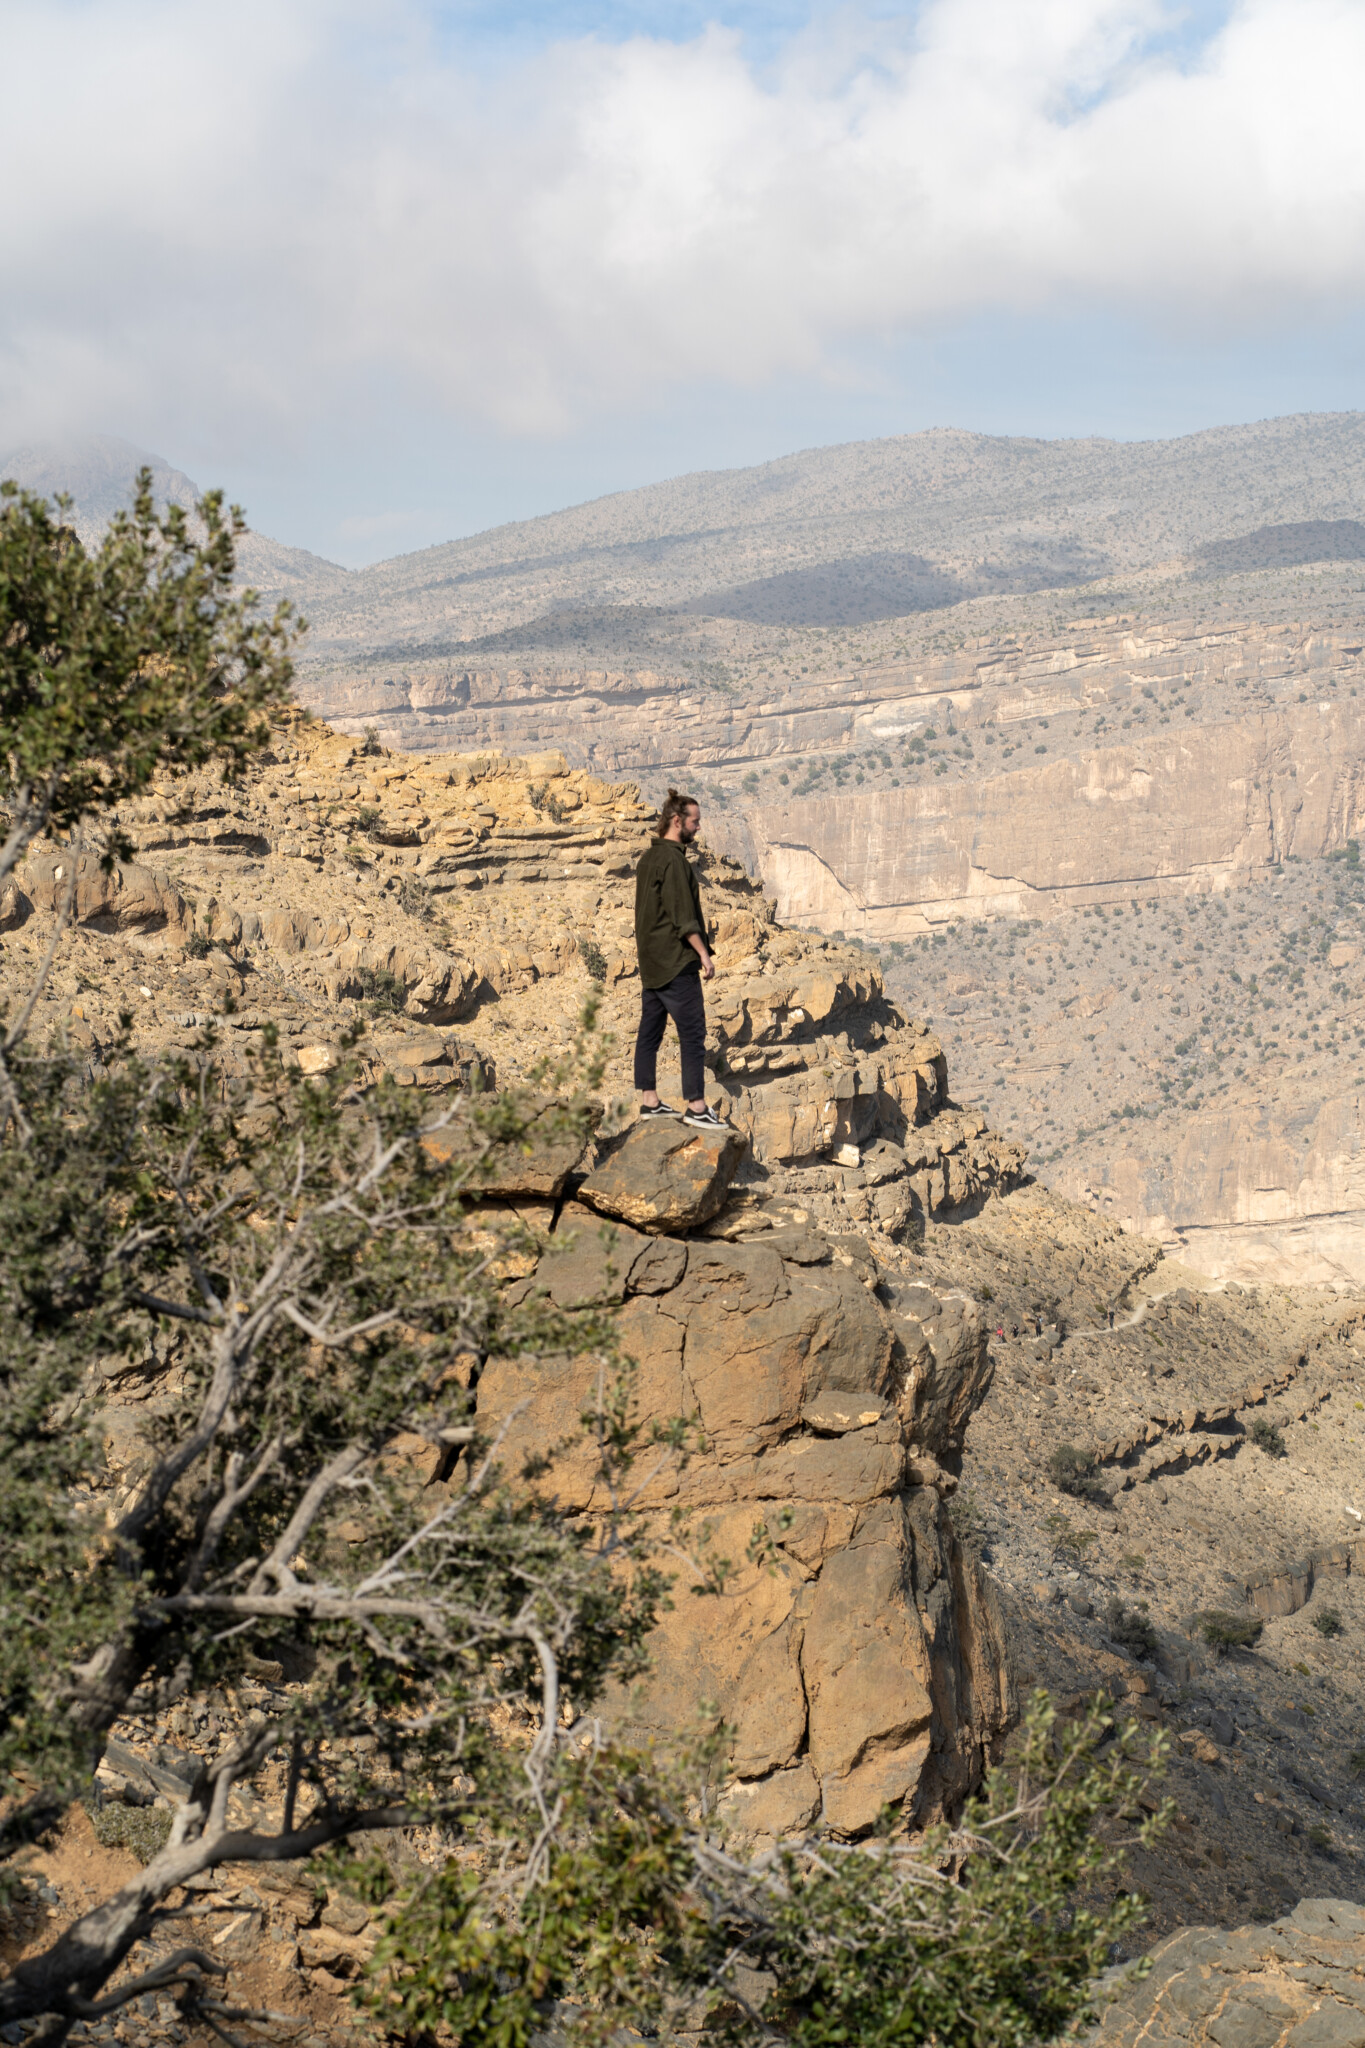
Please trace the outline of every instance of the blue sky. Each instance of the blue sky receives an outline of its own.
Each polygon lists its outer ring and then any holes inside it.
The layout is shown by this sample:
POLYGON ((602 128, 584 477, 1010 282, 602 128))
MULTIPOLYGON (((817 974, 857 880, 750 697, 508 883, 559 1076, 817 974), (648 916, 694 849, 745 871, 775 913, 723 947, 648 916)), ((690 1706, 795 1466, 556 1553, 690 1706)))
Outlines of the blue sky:
POLYGON ((1365 168, 1356 110, 1365 73, 1365 0, 1239 0, 1236 6, 1140 0, 942 0, 832 7, 453 0, 238 0, 230 39, 207 0, 0 0, 0 51, 13 84, 0 175, 24 202, 0 215, 0 446, 87 429, 123 434, 239 497, 263 532, 357 563, 690 469, 741 465, 810 445, 951 424, 997 433, 1153 437, 1233 420, 1365 404, 1365 168))

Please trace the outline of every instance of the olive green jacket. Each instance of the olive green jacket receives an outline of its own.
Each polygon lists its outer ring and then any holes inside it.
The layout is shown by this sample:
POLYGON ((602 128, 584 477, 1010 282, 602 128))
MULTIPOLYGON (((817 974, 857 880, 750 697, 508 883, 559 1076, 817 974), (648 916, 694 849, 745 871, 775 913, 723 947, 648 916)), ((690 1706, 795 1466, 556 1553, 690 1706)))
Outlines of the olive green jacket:
POLYGON ((635 932, 641 982, 644 989, 662 988, 684 970, 700 966, 696 950, 686 942, 692 933, 706 938, 697 873, 678 842, 656 839, 642 856, 636 874, 635 932))

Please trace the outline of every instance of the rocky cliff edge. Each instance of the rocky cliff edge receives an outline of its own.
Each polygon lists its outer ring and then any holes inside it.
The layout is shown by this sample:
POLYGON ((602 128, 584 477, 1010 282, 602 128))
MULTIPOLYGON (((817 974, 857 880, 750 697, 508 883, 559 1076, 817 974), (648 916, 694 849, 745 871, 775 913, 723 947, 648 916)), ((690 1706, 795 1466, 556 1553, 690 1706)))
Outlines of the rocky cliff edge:
MULTIPOLYGON (((677 1729, 707 1717, 732 1729, 729 1810, 746 1834, 771 1837, 819 1818, 843 1834, 866 1830, 887 1803, 922 1821, 960 1800, 1007 1721, 1010 1703, 1001 1620, 986 1578, 956 1545, 946 1508, 966 1424, 991 1378, 982 1312, 967 1296, 917 1283, 907 1250, 929 1218, 962 1212, 1020 1180, 1024 1156, 951 1101, 943 1049, 924 1026, 902 1016, 859 950, 784 929, 742 867, 701 854, 721 970, 709 994, 711 1094, 732 1123, 720 1136, 632 1123, 621 1101, 635 1007, 630 878, 650 821, 634 790, 567 771, 561 757, 402 757, 301 720, 281 729, 271 754, 236 788, 194 776, 168 782, 119 821, 136 854, 106 874, 94 854, 39 846, 0 907, 5 984, 24 981, 73 882, 74 929, 39 1016, 100 1059, 121 1010, 144 1047, 187 1044, 207 1020, 218 1023, 229 1063, 275 1021, 284 1059, 316 1072, 335 1060, 343 1025, 359 1023, 368 1070, 421 1090, 508 1084, 569 1047, 583 999, 596 990, 609 1046, 603 1118, 586 1158, 555 1152, 485 1193, 534 1224, 544 1251, 518 1286, 545 1289, 569 1314, 613 1304, 644 1417, 695 1415, 707 1449, 652 1483, 661 1519, 678 1506, 736 1566, 718 1597, 679 1591, 655 1638, 653 1676, 613 1711, 635 1729, 677 1729)), ((527 1385, 515 1360, 490 1359, 477 1388, 480 1413, 492 1421, 527 1399, 519 1429, 547 1445, 573 1432, 595 1364, 570 1353, 527 1385)), ((589 1515, 598 1508, 585 1467, 563 1477, 589 1515)))

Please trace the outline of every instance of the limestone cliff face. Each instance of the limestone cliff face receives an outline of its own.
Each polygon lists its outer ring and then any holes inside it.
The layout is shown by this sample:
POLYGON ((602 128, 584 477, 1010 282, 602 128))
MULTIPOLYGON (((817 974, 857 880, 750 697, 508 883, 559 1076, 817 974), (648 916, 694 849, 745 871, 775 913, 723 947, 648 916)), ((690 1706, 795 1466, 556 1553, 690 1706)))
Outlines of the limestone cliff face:
POLYGON ((309 678, 310 700, 351 731, 376 718, 396 743, 441 748, 563 746, 567 758, 602 773, 679 774, 760 764, 797 770, 814 756, 898 747, 936 719, 963 734, 1002 742, 1027 724, 1035 752, 1054 755, 995 773, 984 749, 966 778, 779 802, 747 800, 712 823, 717 842, 761 872, 784 920, 882 937, 904 936, 958 916, 1033 916, 1085 902, 1217 888, 1286 855, 1309 856, 1345 842, 1365 814, 1365 702, 1348 694, 1365 682, 1363 650, 1343 636, 1291 628, 1130 627, 1073 634, 1024 647, 999 642, 930 660, 794 681, 777 676, 727 696, 654 671, 423 669, 380 683, 309 678), (1067 722, 1098 715, 1121 719, 1172 688, 1195 691, 1201 706, 1197 719, 1117 745, 1111 729, 1084 746, 1067 722), (1037 743, 1038 721, 1062 721, 1065 731, 1037 743))
POLYGON ((1138 1145, 1116 1138, 1100 1171, 1066 1162, 1052 1178, 1062 1193, 1097 1206, 1126 1229, 1167 1240, 1177 1236, 1199 1269, 1235 1279, 1318 1284, 1357 1280, 1365 1266, 1365 1114, 1359 1094, 1298 1108, 1270 1100, 1187 1114, 1170 1161, 1155 1162, 1138 1145))
POLYGON ((1299 705, 1118 746, 1096 748, 979 779, 757 809, 747 819, 757 861, 785 919, 885 938, 905 937, 953 917, 1048 915, 1092 903, 1224 888, 1286 857, 1309 858, 1344 845, 1365 821, 1365 706, 1347 702, 1299 705))
POLYGON ((797 679, 775 670, 759 681, 718 691, 688 677, 650 668, 508 667, 415 660, 382 680, 307 670, 298 684, 306 702, 347 733, 376 722, 386 743, 407 748, 518 751, 556 745, 573 764, 613 776, 765 762, 798 765, 813 753, 898 741, 914 735, 935 717, 948 715, 967 727, 991 723, 1004 733, 1031 721, 1090 712, 1124 712, 1141 703, 1143 688, 1168 689, 1178 684, 1228 693, 1289 683, 1315 697, 1333 678, 1357 685, 1365 678, 1363 648, 1345 635, 1303 628, 1230 625, 1207 630, 1187 622, 1109 627, 1087 624, 1083 631, 1029 641, 979 640, 955 652, 896 663, 860 664, 797 679))

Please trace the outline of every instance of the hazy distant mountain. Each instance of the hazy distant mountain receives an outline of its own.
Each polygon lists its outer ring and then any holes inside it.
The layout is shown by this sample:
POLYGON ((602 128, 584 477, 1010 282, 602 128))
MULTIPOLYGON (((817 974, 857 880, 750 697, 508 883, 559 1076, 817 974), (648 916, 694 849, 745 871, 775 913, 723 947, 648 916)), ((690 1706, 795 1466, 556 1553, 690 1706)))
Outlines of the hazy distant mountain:
MULTIPOLYGON (((71 439, 30 444, 0 458, 0 478, 10 478, 30 490, 50 498, 65 492, 73 501, 71 519, 83 542, 96 541, 115 512, 130 505, 137 472, 144 467, 151 469, 154 493, 160 507, 174 502, 190 510, 202 492, 194 480, 159 456, 113 436, 91 435, 71 439)), ((245 537, 238 550, 239 578, 272 599, 283 596, 298 600, 305 594, 344 584, 350 572, 305 550, 289 547, 252 532, 245 537)))
POLYGON ((191 478, 155 455, 113 436, 92 435, 65 440, 35 443, 13 450, 0 459, 0 478, 10 478, 27 489, 49 498, 63 491, 73 499, 72 521, 83 542, 96 540, 114 513, 129 506, 135 474, 144 466, 152 471, 154 489, 159 505, 175 502, 189 509, 201 493, 191 478))
POLYGON ((1170 568, 1209 584, 1225 576, 1359 556, 1365 531, 1365 413, 1308 415, 1217 429, 1168 441, 1036 440, 941 430, 806 451, 750 468, 684 476, 379 563, 311 596, 313 655, 398 662, 432 657, 499 665, 648 666, 705 619, 724 629, 728 660, 786 630, 856 631, 878 622, 932 614, 968 600, 1018 597, 1170 568))

